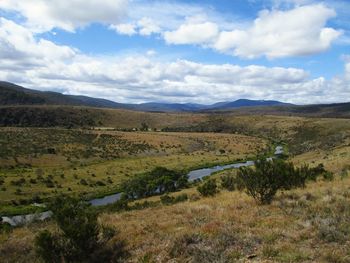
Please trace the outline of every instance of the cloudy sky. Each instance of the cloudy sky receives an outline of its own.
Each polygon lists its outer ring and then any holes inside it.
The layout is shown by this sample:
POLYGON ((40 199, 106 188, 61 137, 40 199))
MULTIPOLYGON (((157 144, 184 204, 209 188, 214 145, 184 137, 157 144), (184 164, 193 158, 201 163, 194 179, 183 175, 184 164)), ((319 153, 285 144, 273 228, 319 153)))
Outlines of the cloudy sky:
POLYGON ((342 102, 350 100, 350 0, 315 1, 311 0, 166 0, 159 1, 129 0, 0 0, 0 80, 6 80, 32 89, 58 91, 67 94, 79 94, 104 98, 124 103, 157 102, 180 102, 211 103, 242 98, 255 99, 272 99, 300 104, 342 102))

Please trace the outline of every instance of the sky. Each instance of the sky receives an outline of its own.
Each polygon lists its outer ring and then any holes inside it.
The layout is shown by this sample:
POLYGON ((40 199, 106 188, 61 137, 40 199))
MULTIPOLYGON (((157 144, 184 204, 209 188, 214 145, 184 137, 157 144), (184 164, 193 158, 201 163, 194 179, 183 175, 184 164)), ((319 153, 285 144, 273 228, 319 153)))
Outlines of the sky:
POLYGON ((330 103, 350 101, 350 15, 350 0, 344 0, 168 0, 156 1, 134 0, 0 0, 0 80, 12 82, 28 88, 46 91, 55 91, 73 95, 83 95, 107 99, 122 103, 165 102, 172 103, 196 103, 209 104, 221 101, 232 101, 238 99, 276 100, 298 104, 330 103))

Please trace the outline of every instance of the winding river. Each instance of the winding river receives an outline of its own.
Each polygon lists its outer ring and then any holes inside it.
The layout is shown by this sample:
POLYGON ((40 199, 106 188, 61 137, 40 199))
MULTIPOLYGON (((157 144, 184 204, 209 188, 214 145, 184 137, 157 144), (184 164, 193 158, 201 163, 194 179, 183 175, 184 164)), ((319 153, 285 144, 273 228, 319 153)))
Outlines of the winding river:
MULTIPOLYGON (((236 163, 225 165, 220 165, 209 168, 204 168, 190 171, 188 174, 188 179, 190 183, 196 180, 199 180, 207 176, 209 176, 216 172, 221 171, 227 169, 236 169, 236 168, 252 166, 254 165, 254 161, 245 161, 247 162, 236 163)), ((44 212, 24 215, 10 216, 3 216, 2 221, 11 225, 12 226, 17 226, 26 224, 30 223, 34 221, 42 221, 47 219, 52 216, 52 211, 46 211, 44 212)), ((119 200, 120 200, 122 193, 115 193, 117 194, 107 195, 102 198, 98 198, 90 200, 89 203, 93 206, 101 206, 111 204, 119 200)), ((283 146, 276 146, 274 154, 279 155, 283 154, 283 146)))

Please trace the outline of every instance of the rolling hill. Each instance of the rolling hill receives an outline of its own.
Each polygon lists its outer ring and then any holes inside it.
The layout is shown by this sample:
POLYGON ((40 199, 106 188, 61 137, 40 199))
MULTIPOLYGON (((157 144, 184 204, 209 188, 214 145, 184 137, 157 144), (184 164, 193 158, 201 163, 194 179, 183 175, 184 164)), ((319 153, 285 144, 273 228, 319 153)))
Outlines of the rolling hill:
POLYGON ((28 89, 19 86, 12 83, 0 81, 0 105, 61 105, 84 106, 96 107, 113 108, 122 108, 124 105, 109 100, 93 98, 85 96, 81 96, 65 95, 60 93, 54 92, 46 92, 28 89))
POLYGON ((216 103, 211 105, 207 105, 191 103, 163 103, 155 102, 136 104, 129 104, 119 103, 104 99, 81 96, 66 95, 55 92, 47 92, 27 89, 12 83, 0 81, 0 105, 61 105, 84 106, 104 108, 125 109, 140 111, 154 112, 191 112, 207 110, 221 110, 244 107, 259 106, 291 105, 277 101, 254 100, 242 99, 230 102, 230 101, 216 103))

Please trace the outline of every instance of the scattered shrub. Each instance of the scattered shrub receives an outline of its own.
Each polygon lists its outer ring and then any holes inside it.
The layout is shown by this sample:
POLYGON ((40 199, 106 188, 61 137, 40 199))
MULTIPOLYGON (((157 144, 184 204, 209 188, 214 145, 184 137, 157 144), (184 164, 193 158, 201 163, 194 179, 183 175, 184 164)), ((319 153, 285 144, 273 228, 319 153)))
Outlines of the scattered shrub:
POLYGON ((98 224, 97 219, 97 214, 89 208, 87 204, 72 198, 64 197, 59 197, 49 206, 53 213, 53 218, 60 229, 59 232, 52 233, 46 230, 37 235, 35 241, 36 250, 39 256, 46 262, 119 262, 126 254, 124 249, 123 242, 112 239, 115 235, 114 229, 108 228, 98 224))
POLYGON ((80 182, 81 185, 86 185, 84 186, 88 185, 87 181, 85 179, 81 179, 80 182))
POLYGON ((230 175, 225 175, 221 177, 221 186, 225 189, 229 191, 234 191, 236 187, 236 178, 234 176, 230 175))
POLYGON ((332 172, 326 171, 328 172, 323 173, 323 179, 326 181, 333 181, 334 179, 334 174, 332 172))
POLYGON ((32 178, 28 181, 32 184, 36 184, 37 182, 37 180, 32 178))
POLYGON ((104 182, 100 181, 96 181, 96 185, 99 186, 106 186, 106 184, 104 182))
POLYGON ((185 194, 181 194, 175 197, 170 196, 167 194, 160 197, 161 203, 164 205, 169 205, 181 202, 187 201, 188 199, 188 195, 184 193, 185 194))
POLYGON ((26 180, 23 178, 16 180, 12 180, 11 183, 11 185, 17 186, 21 186, 26 183, 26 180))
POLYGON ((238 188, 241 190, 245 189, 247 193, 255 199, 259 204, 270 204, 278 190, 289 190, 298 187, 304 187, 307 180, 311 179, 315 180, 320 173, 324 171, 323 165, 312 169, 307 166, 303 166, 300 168, 295 168, 293 164, 284 161, 280 159, 268 160, 265 158, 259 158, 255 163, 255 169, 248 167, 242 167, 239 169, 237 177, 238 181, 238 188))
POLYGON ((208 179, 201 185, 197 187, 198 192, 203 196, 213 196, 218 192, 217 187, 216 180, 214 179, 208 179))

